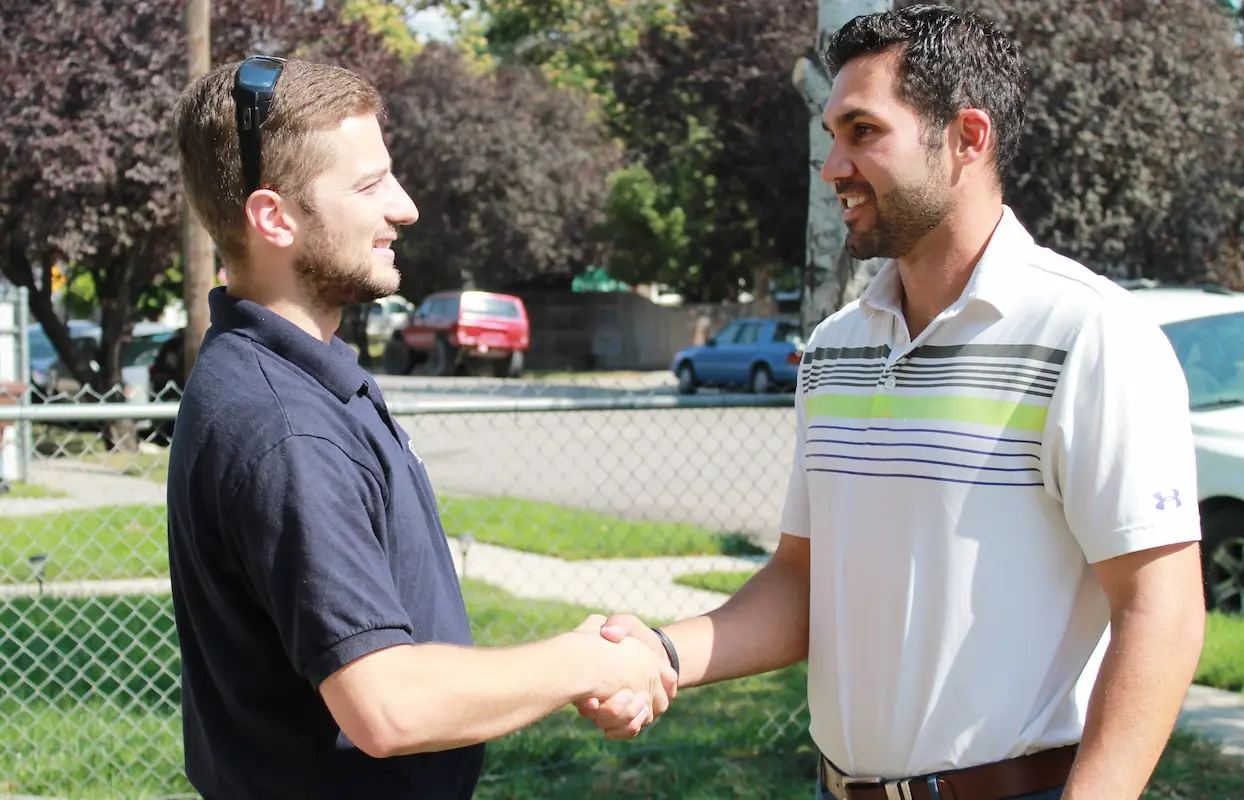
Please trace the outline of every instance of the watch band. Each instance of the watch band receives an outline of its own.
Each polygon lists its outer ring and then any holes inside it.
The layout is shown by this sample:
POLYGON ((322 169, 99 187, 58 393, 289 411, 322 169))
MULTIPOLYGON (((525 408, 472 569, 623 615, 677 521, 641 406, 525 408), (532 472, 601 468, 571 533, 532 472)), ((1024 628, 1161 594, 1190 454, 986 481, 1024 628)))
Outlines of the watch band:
POLYGON ((667 634, 660 627, 651 627, 652 631, 658 636, 667 654, 671 666, 677 675, 679 672, 679 661, 676 649, 667 634))

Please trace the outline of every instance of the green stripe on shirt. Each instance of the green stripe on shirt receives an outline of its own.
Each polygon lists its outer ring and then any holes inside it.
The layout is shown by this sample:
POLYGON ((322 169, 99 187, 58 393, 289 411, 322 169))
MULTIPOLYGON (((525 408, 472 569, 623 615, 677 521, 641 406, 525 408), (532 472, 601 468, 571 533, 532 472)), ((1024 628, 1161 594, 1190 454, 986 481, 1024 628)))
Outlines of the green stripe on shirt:
POLYGON ((1024 431, 1041 431, 1045 426, 1047 407, 1007 401, 981 398, 950 396, 932 396, 920 397, 884 395, 817 394, 809 398, 807 404, 807 416, 832 416, 858 419, 881 418, 924 419, 963 422, 1024 431))

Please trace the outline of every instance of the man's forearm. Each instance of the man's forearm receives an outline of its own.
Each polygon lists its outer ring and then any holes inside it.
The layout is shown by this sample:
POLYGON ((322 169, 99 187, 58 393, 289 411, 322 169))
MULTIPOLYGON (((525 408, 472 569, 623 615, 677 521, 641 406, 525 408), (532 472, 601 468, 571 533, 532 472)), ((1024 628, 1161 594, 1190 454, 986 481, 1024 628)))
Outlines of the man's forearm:
POLYGON ((1202 646, 1204 616, 1197 608, 1172 608, 1127 612, 1112 622, 1111 638, 1090 700, 1083 740, 1063 800, 1088 800, 1092 798, 1139 798, 1168 740, 1196 667, 1202 646))
POLYGON ((552 640, 506 649, 423 647, 410 664, 409 693, 405 708, 409 730, 416 737, 395 754, 448 749, 494 739, 536 722, 592 691, 591 668, 563 636, 552 640))
POLYGON ((372 654, 330 676, 320 688, 325 701, 344 733, 362 750, 375 758, 444 750, 491 740, 529 725, 567 705, 597 693, 609 695, 626 690, 649 697, 661 689, 657 676, 661 662, 651 650, 637 642, 610 644, 596 635, 575 632, 518 647, 490 649, 431 644, 392 647, 372 654))
POLYGON ((771 671, 806 659, 808 645, 809 571, 806 540, 792 543, 803 551, 779 553, 727 602, 711 613, 679 622, 664 629, 677 649, 680 661, 679 686, 696 686, 771 671))

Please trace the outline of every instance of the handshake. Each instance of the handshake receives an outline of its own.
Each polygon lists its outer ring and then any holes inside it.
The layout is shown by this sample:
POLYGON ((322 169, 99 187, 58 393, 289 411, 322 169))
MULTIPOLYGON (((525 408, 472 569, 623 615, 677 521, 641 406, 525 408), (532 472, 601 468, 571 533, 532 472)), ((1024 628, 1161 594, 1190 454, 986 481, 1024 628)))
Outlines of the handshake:
POLYGON ((617 614, 608 618, 593 614, 565 637, 581 637, 571 641, 585 659, 592 689, 577 697, 574 704, 582 717, 589 719, 610 739, 631 739, 667 710, 677 691, 678 675, 658 634, 634 616, 617 614))

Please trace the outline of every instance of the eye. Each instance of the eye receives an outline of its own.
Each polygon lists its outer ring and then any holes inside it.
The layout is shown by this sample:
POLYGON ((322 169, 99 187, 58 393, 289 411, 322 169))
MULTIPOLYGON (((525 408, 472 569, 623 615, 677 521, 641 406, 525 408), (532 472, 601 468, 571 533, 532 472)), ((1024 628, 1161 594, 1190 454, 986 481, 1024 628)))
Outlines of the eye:
POLYGON ((854 127, 854 132, 857 138, 860 138, 866 136, 875 130, 873 126, 862 123, 857 123, 854 127))

